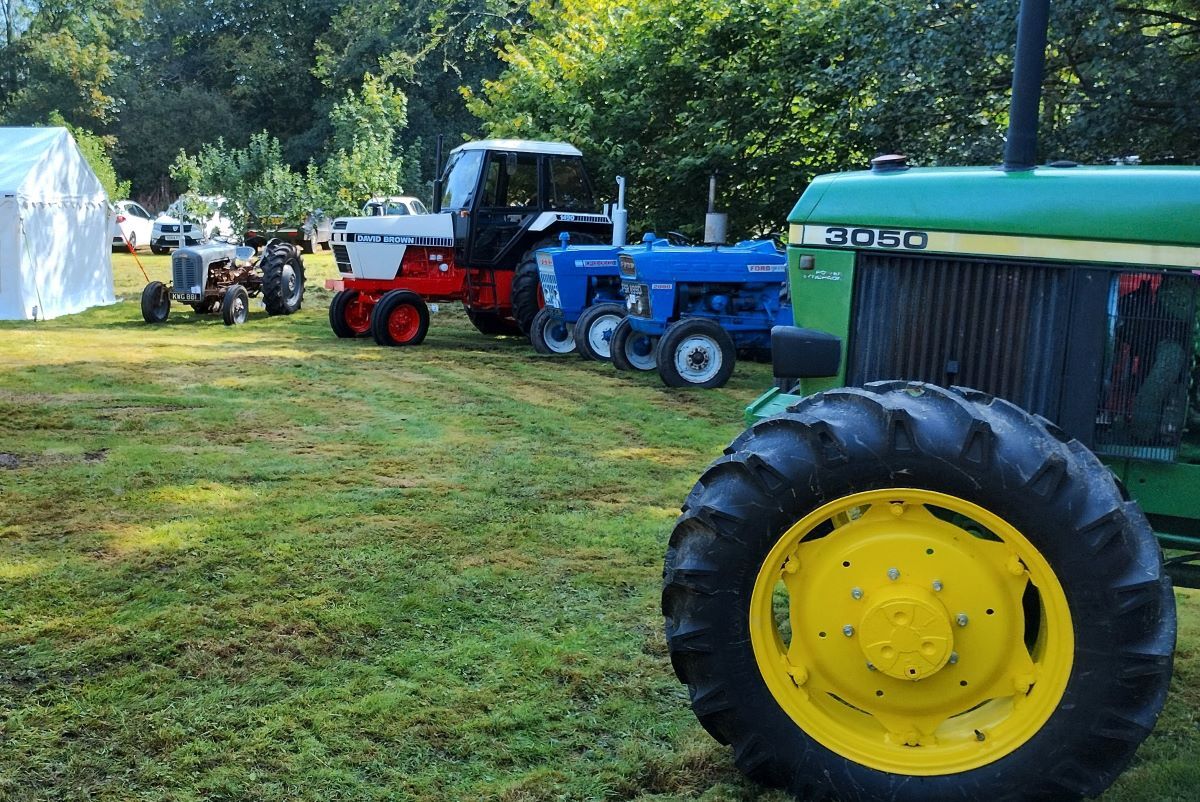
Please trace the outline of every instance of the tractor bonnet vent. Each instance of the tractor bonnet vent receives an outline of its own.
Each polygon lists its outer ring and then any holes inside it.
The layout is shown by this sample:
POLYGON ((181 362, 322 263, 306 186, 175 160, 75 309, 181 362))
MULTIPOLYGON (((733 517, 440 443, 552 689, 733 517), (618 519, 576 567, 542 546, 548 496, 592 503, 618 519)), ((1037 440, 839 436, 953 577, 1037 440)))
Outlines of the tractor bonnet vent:
POLYGON ((333 225, 333 229, 338 230, 342 230, 347 228, 348 222, 347 220, 336 220, 333 225))
POLYGON ((172 257, 172 280, 175 290, 181 292, 194 292, 196 287, 203 289, 203 269, 204 259, 203 255, 190 249, 181 249, 175 251, 172 257))
POLYGON ((1057 265, 1034 263, 998 263, 950 258, 868 253, 861 253, 855 271, 855 321, 850 347, 848 380, 853 384, 886 379, 919 380, 946 386, 966 386, 1006 398, 1033 412, 1056 420, 1063 389, 1063 358, 1061 344, 1070 315, 1070 269, 1057 265))
POLYGON ((340 272, 348 274, 353 272, 348 254, 348 249, 344 244, 336 243, 332 243, 331 245, 335 262, 340 272))

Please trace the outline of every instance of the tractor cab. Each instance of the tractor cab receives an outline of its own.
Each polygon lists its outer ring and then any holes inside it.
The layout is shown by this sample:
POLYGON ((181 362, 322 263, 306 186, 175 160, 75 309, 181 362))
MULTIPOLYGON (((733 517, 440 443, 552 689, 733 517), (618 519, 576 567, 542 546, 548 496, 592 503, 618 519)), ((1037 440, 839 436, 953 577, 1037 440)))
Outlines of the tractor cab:
MULTIPOLYGON (((611 237, 612 221, 606 210, 599 210, 580 150, 566 143, 519 140, 487 140, 462 144, 453 150, 434 187, 434 210, 428 215, 375 215, 335 220, 331 245, 341 278, 326 283, 330 289, 356 294, 342 296, 346 308, 338 307, 330 324, 339 336, 366 335, 373 308, 386 292, 403 289, 430 301, 462 301, 474 325, 486 334, 525 333, 541 305, 535 250, 558 243, 559 234, 568 233, 573 243, 601 242, 611 237)), ((387 336, 382 322, 377 340, 391 345, 410 341, 387 336)))

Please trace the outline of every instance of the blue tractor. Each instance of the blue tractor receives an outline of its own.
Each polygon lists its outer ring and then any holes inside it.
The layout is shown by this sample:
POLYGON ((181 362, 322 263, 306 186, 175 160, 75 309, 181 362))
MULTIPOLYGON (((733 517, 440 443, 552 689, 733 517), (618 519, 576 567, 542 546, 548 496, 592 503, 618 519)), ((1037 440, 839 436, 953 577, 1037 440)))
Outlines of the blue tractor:
POLYGON ((771 327, 792 324, 791 308, 785 297, 786 256, 773 240, 749 240, 730 246, 680 246, 648 236, 643 248, 626 250, 617 255, 627 313, 611 333, 611 353, 614 366, 622 370, 657 370, 668 387, 722 387, 732 375, 738 352, 764 354, 769 350, 771 327))
POLYGON ((533 318, 529 334, 534 350, 541 354, 564 354, 576 351, 585 358, 603 360, 610 359, 609 341, 614 328, 626 314, 618 266, 618 254, 626 249, 613 245, 569 245, 569 236, 564 232, 560 237, 563 247, 542 249, 537 252, 538 269, 545 305, 533 318))

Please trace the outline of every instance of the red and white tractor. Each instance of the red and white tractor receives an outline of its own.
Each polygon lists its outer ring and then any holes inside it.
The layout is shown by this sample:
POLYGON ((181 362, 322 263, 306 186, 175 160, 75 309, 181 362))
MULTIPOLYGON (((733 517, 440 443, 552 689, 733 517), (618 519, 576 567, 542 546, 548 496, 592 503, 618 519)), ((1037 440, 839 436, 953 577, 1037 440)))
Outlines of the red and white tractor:
POLYGON ((463 144, 451 152, 444 171, 434 186, 434 211, 426 215, 341 218, 334 222, 331 243, 340 278, 325 282, 336 293, 329 310, 330 326, 338 337, 372 336, 380 345, 419 345, 429 328, 429 302, 461 301, 475 327, 484 334, 524 334, 543 303, 535 251, 559 243, 559 234, 567 231, 575 244, 601 242, 611 238, 612 221, 607 209, 599 208, 579 149, 564 143, 518 140, 486 140, 463 144))

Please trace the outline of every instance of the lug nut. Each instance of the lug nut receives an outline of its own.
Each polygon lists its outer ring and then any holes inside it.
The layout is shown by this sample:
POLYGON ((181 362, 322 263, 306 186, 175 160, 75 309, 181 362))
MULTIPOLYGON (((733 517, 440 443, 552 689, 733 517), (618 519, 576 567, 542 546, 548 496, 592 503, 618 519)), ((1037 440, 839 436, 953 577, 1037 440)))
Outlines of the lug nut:
POLYGON ((959 660, 959 656, 958 656, 957 652, 951 652, 951 653, 948 659, 948 663, 952 665, 956 664, 959 660))
POLYGON ((959 612, 956 617, 956 622, 960 627, 964 627, 968 625, 969 620, 967 614, 959 612))
POLYGON ((943 583, 939 580, 934 580, 932 584, 932 589, 936 592, 941 592, 943 589, 943 583))
POLYGON ((873 663, 867 661, 866 665, 867 669, 872 672, 877 670, 873 663))
POLYGON ((855 631, 852 625, 845 625, 842 629, 843 634, 847 637, 852 637, 855 631))
POLYGON ((864 594, 862 589, 858 587, 854 587, 851 591, 851 595, 853 599, 858 600, 862 599, 864 594))
POLYGON ((888 569, 887 574, 890 580, 895 581, 900 577, 900 573, 898 569, 893 567, 888 569))

